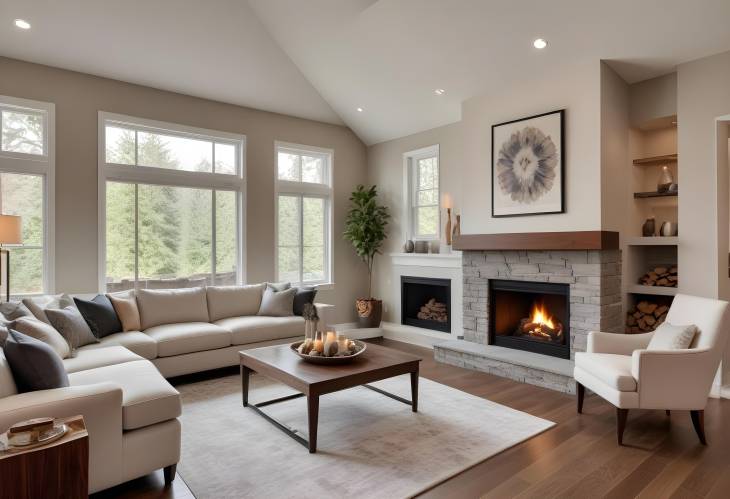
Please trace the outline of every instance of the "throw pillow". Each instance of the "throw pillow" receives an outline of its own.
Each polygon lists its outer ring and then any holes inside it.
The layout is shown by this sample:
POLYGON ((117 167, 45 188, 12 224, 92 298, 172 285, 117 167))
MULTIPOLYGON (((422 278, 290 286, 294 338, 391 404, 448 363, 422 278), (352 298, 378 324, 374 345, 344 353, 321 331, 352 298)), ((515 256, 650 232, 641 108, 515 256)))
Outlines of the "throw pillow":
POLYGON ((289 282, 280 282, 278 283, 267 283, 267 285, 272 287, 275 291, 283 291, 291 288, 291 283, 289 282))
POLYGON ((303 311, 304 305, 309 303, 310 304, 314 303, 314 300, 318 290, 314 287, 308 286, 298 287, 294 300, 293 307, 293 311, 294 315, 303 316, 303 311))
POLYGON ((116 312, 110 300, 107 296, 99 294, 90 301, 77 298, 73 298, 77 308, 89 326, 94 336, 100 339, 111 334, 118 333, 123 330, 122 325, 116 312))
POLYGON ((262 316, 291 316, 293 312, 293 308, 294 298, 296 294, 296 288, 291 288, 281 291, 276 291, 271 285, 267 285, 263 295, 260 308, 257 315, 262 316))
POLYGON ((78 309, 70 306, 63 309, 47 309, 46 313, 50 321, 52 326, 56 328, 67 341, 71 349, 71 356, 75 355, 75 351, 79 348, 85 345, 100 342, 94 335, 78 309))
POLYGON ((51 324, 44 309, 62 309, 69 306, 74 306, 74 301, 68 294, 59 294, 57 295, 46 295, 38 297, 22 299, 22 302, 36 318, 48 324, 51 324))
POLYGON ((667 350, 688 349, 690 346, 698 330, 695 325, 682 325, 684 326, 673 325, 664 321, 655 331, 646 350, 667 350))
POLYGON ((124 292, 109 294, 107 296, 111 302, 113 307, 121 322, 123 332, 133 331, 140 331, 141 327, 140 322, 140 316, 136 298, 132 290, 124 292))
POLYGON ((24 317, 12 322, 9 327, 25 335, 44 342, 53 348, 53 349, 62 359, 67 358, 70 354, 70 348, 68 343, 60 333, 50 325, 34 318, 24 317))
POLYGON ((21 317, 34 317, 33 313, 21 302, 5 302, 0 304, 0 312, 7 321, 12 321, 21 317))
POLYGON ((60 388, 69 386, 69 380, 62 361, 56 352, 46 343, 18 332, 11 329, 4 347, 4 354, 10 366, 16 386, 20 393, 39 390, 60 388))

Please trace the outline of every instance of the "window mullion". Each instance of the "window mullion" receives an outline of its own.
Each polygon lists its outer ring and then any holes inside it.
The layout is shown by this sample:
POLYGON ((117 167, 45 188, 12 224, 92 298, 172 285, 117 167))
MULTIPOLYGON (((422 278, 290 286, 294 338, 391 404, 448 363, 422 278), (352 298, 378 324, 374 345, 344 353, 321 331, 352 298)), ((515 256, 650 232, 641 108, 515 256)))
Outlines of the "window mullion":
POLYGON ((138 289, 139 277, 139 203, 138 194, 139 186, 136 182, 134 185, 134 225, 135 223, 134 231, 135 235, 134 240, 134 289, 138 289))
POLYGON ((299 199, 299 213, 300 217, 299 224, 300 230, 299 253, 299 261, 300 265, 299 274, 299 282, 302 283, 304 282, 304 262, 303 258, 304 248, 304 226, 303 221, 304 217, 303 210, 303 202, 304 196, 300 194, 299 199))
POLYGON ((217 277, 216 272, 216 205, 216 190, 212 190, 212 214, 211 253, 211 268, 212 272, 211 283, 215 286, 217 277))

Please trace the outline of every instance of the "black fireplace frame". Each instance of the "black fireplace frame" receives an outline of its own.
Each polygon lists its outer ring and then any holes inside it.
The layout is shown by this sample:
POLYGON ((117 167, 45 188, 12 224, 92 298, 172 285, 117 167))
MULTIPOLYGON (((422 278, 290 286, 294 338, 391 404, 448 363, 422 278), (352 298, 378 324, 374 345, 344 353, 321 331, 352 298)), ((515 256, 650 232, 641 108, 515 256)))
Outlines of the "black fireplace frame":
POLYGON ((488 297, 488 343, 494 345, 569 359, 570 355, 570 288, 568 284, 539 282, 516 280, 488 279, 488 297), (565 340, 565 345, 559 345, 535 341, 527 338, 511 336, 495 335, 495 302, 496 296, 495 291, 503 291, 523 293, 535 293, 565 296, 566 318, 563 322, 563 328, 565 340))
POLYGON ((401 322, 402 324, 431 330, 444 333, 451 334, 451 319, 453 311, 451 305, 451 279, 445 278, 428 278, 402 275, 400 279, 401 283, 401 322), (445 303, 447 307, 448 315, 447 321, 443 323, 430 320, 424 320, 405 316, 405 311, 407 307, 406 289, 405 288, 407 284, 416 284, 441 286, 447 288, 447 292, 445 298, 445 303))

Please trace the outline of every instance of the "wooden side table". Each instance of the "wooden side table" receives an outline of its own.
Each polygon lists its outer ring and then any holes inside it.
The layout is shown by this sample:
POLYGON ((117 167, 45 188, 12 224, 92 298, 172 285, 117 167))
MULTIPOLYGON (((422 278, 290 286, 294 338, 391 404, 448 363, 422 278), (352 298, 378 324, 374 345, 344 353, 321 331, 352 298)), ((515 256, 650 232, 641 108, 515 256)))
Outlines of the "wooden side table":
POLYGON ((8 449, 0 452, 0 499, 51 498, 82 498, 88 496, 88 436, 82 415, 61 419, 70 429, 62 438, 47 445, 26 449, 8 449))

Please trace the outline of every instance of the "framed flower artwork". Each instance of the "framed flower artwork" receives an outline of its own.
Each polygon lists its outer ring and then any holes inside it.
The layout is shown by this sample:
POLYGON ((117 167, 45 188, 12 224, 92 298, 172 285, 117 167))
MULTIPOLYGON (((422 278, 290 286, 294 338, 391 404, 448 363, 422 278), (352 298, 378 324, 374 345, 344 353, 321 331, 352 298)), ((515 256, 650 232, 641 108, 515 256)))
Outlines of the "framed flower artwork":
POLYGON ((564 109, 498 124, 492 126, 492 217, 523 216, 527 215, 564 213, 564 109))

